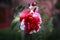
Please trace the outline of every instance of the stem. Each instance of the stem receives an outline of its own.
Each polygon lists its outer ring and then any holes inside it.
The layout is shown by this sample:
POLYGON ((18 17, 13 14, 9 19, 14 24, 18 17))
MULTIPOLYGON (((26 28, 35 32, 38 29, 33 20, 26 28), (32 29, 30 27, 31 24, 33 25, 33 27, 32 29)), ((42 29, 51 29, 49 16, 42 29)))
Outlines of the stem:
POLYGON ((21 40, 24 40, 24 36, 25 34, 23 30, 21 33, 21 40))
POLYGON ((30 40, 33 40, 32 37, 31 33, 30 36, 30 40))

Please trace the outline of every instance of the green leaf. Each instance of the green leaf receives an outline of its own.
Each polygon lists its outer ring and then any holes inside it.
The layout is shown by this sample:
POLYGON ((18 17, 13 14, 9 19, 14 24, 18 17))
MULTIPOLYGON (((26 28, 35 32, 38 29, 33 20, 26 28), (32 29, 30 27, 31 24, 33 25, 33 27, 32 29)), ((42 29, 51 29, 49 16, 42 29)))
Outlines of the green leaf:
POLYGON ((20 20, 19 16, 16 16, 14 20, 12 21, 11 25, 11 29, 15 29, 13 28, 17 26, 18 28, 18 25, 17 25, 20 21, 18 20, 20 20))

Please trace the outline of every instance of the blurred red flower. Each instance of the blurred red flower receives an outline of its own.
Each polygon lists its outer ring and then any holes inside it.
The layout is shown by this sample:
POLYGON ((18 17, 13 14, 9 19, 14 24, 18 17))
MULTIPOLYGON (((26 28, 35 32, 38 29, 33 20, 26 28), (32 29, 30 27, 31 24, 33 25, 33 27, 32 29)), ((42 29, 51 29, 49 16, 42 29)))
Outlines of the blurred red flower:
POLYGON ((39 29, 40 28, 40 25, 42 23, 42 21, 39 13, 35 12, 30 13, 29 9, 26 9, 24 10, 20 13, 20 21, 22 26, 20 27, 22 30, 25 30, 27 34, 30 34, 32 32, 33 33, 33 32, 38 32, 39 29), (24 20, 24 21, 23 21, 24 20), (22 23, 23 22, 23 23, 22 23), (22 24, 23 24, 23 25, 22 24))

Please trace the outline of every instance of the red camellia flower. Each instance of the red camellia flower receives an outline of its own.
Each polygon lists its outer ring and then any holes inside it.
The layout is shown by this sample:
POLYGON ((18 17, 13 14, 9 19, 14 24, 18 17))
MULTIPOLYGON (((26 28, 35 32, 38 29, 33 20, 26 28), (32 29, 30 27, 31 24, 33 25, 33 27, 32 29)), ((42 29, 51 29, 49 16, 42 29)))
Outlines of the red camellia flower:
POLYGON ((32 8, 34 9, 32 10, 28 9, 24 9, 20 14, 20 20, 21 24, 20 28, 23 30, 25 30, 27 34, 35 33, 38 32, 41 27, 40 26, 40 25, 42 22, 40 14, 36 11, 37 7, 36 6, 32 8))

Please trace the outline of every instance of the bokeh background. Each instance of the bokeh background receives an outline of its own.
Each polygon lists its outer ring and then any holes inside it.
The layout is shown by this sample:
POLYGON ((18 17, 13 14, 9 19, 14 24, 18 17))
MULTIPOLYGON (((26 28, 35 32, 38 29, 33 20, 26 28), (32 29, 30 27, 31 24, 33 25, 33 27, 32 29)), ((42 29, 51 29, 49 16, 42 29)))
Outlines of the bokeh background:
POLYGON ((60 0, 0 0, 0 40, 60 40, 60 0), (28 8, 30 3, 32 3, 33 2, 37 2, 39 5, 39 12, 42 18, 43 22, 41 26, 42 27, 38 33, 33 34, 29 35, 25 34, 25 32, 20 30, 20 29, 19 26, 20 28, 19 24, 20 24, 19 20, 15 20, 19 18, 18 15, 18 13, 25 9, 26 8, 28 8))

